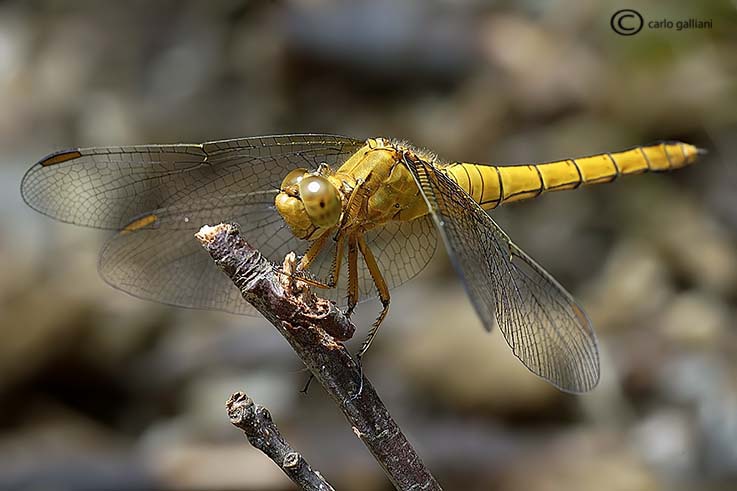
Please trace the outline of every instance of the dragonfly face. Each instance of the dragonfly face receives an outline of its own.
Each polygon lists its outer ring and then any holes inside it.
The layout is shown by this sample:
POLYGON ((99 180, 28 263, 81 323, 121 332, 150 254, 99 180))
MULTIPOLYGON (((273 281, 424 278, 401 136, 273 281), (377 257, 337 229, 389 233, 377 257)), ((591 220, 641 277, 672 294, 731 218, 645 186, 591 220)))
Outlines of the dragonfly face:
POLYGON ((313 240, 318 238, 328 230, 337 225, 341 215, 343 203, 343 196, 339 187, 327 177, 330 172, 329 167, 325 165, 320 167, 317 172, 312 173, 303 168, 295 169, 288 174, 281 183, 280 191, 275 200, 275 205, 277 210, 297 238, 308 240, 313 240))
POLYGON ((20 187, 25 201, 37 211, 66 222, 113 231, 99 258, 100 273, 108 283, 135 296, 180 306, 252 314, 250 307, 192 237, 203 224, 235 221, 249 242, 275 263, 293 250, 301 255, 299 270, 308 270, 313 284, 329 289, 323 295, 347 306, 349 314, 360 300, 378 296, 384 306, 362 347, 364 353, 388 310, 390 289, 415 276, 430 261, 440 237, 478 315, 487 331, 498 325, 514 354, 534 373, 567 392, 583 392, 595 387, 599 378, 599 358, 596 338, 588 317, 570 294, 548 273, 513 242, 486 212, 504 203, 533 198, 547 191, 574 189, 581 185, 610 182, 624 175, 676 169, 695 162, 700 150, 681 142, 666 142, 615 152, 545 163, 505 166, 440 161, 432 155, 399 142, 380 139, 358 140, 339 136, 306 134, 248 138, 189 145, 159 145, 75 149, 48 155, 27 172, 20 187))

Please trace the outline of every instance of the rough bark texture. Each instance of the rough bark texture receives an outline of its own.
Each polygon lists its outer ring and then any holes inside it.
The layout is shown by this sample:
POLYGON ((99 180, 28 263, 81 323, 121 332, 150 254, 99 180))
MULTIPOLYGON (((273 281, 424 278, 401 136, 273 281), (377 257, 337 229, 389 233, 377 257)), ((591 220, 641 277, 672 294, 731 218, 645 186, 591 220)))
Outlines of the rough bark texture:
POLYGON ((257 404, 244 393, 236 391, 229 399, 226 404, 228 414, 233 425, 243 430, 251 445, 260 450, 279 466, 282 470, 292 481, 303 489, 313 491, 333 491, 334 489, 322 476, 318 471, 313 470, 303 457, 292 447, 281 434, 273 420, 268 409, 257 404))
MULTIPOLYGON (((304 283, 283 274, 240 236, 237 226, 232 224, 221 224, 214 227, 203 227, 197 236, 216 263, 233 281, 243 295, 287 340, 303 362, 342 410, 355 433, 368 448, 396 488, 402 490, 441 489, 383 404, 368 379, 362 376, 357 365, 339 340, 350 339, 356 328, 333 303, 312 294, 304 283)), ((294 256, 286 258, 282 271, 293 272, 294 256)))

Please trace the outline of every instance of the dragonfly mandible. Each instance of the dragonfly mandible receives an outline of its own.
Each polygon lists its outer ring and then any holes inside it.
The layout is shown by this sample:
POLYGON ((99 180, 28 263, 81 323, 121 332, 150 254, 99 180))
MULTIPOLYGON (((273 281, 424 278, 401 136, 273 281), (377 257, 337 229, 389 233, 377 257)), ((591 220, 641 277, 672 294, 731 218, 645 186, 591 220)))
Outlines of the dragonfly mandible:
POLYGON ((21 189, 24 200, 37 211, 64 222, 114 231, 99 255, 99 273, 110 285, 138 297, 184 307, 222 310, 240 314, 254 313, 230 281, 217 268, 192 236, 203 224, 230 221, 239 222, 243 236, 264 255, 277 263, 292 250, 301 256, 298 268, 351 313, 359 301, 378 295, 383 307, 359 351, 359 358, 368 348, 389 309, 390 290, 418 274, 431 259, 440 238, 486 330, 497 324, 513 352, 529 370, 566 392, 583 392, 592 389, 599 380, 599 357, 596 337, 588 317, 567 290, 510 239, 487 212, 505 203, 538 197, 543 192, 574 189, 582 185, 610 182, 624 175, 676 169, 694 162, 703 151, 683 142, 662 142, 621 151, 544 163, 507 166, 442 161, 433 154, 400 141, 381 138, 361 140, 319 133, 234 139, 197 144, 153 145, 72 149, 48 155, 30 169, 23 178, 21 189))

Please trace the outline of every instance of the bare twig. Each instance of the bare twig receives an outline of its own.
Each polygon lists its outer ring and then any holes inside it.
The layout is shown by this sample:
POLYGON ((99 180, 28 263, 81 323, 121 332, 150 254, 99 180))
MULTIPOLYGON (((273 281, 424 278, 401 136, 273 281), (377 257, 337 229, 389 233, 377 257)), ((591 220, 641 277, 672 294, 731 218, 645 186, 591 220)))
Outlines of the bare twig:
MULTIPOLYGON (((360 371, 344 346, 337 341, 351 338, 355 328, 335 305, 310 293, 303 283, 275 272, 274 266, 240 236, 237 225, 223 224, 213 227, 203 227, 197 236, 216 263, 232 280, 244 296, 287 340, 303 362, 343 411, 354 432, 364 443, 382 467, 394 486, 399 490, 441 489, 383 404, 367 378, 359 379, 360 371), (357 393, 362 381, 363 389, 357 393)), ((294 260, 287 261, 287 270, 294 260)))
POLYGON ((318 471, 313 470, 305 460, 284 438, 273 421, 267 408, 254 403, 245 393, 237 392, 232 394, 226 404, 228 414, 233 425, 243 430, 251 444, 272 459, 292 481, 303 489, 313 491, 333 491, 334 489, 322 476, 318 471))

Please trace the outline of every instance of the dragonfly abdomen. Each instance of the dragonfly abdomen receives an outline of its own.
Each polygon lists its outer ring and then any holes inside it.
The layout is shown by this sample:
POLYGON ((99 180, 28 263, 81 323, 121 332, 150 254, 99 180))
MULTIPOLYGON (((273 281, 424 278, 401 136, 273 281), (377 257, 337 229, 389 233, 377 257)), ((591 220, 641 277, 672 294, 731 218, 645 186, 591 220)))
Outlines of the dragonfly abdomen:
POLYGON ((478 203, 486 210, 492 209, 503 203, 528 199, 536 197, 544 192, 573 189, 583 185, 612 182, 620 176, 655 171, 667 171, 683 167, 694 162, 703 151, 689 144, 678 142, 665 142, 644 146, 640 146, 614 153, 606 153, 571 159, 535 164, 504 166, 464 163, 454 163, 445 167, 444 171, 466 191, 478 203))

